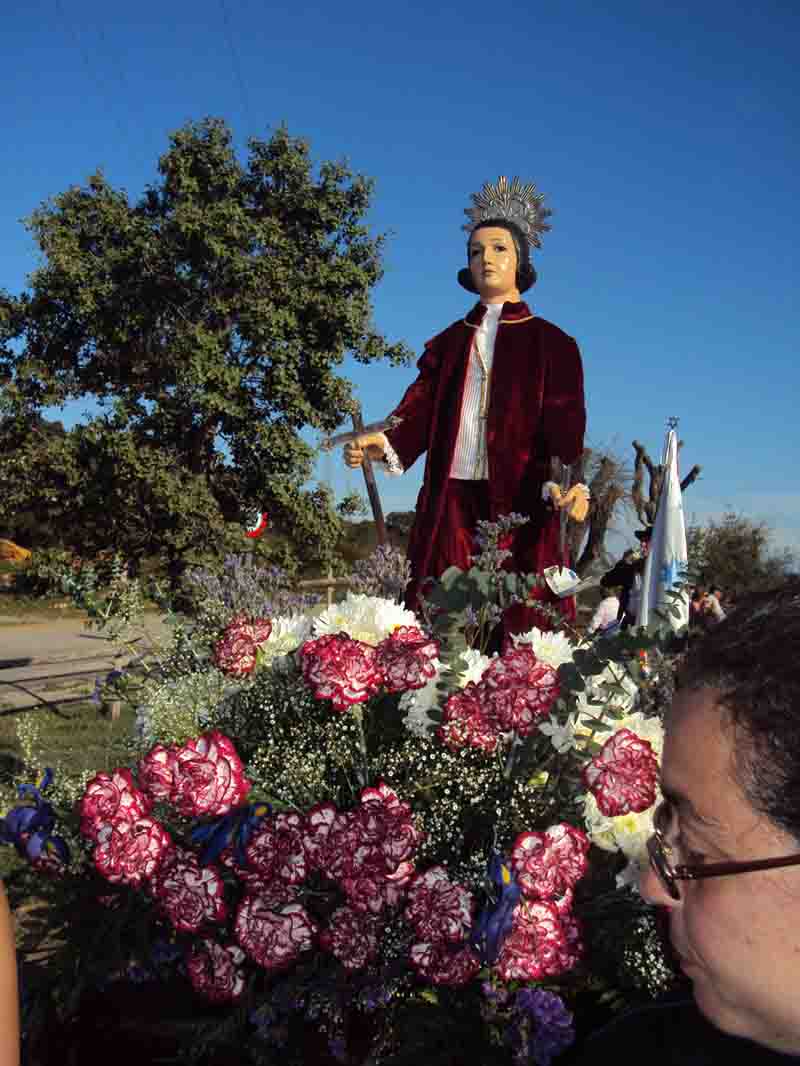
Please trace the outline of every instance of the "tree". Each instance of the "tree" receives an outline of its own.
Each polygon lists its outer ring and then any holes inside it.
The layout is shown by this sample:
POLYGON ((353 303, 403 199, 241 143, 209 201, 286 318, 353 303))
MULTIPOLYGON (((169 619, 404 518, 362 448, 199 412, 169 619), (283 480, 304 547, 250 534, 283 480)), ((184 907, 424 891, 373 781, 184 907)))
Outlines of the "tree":
POLYGON ((351 409, 351 383, 334 372, 348 351, 365 364, 382 357, 399 364, 410 356, 403 344, 388 345, 372 326, 370 292, 381 277, 382 237, 371 237, 364 223, 373 184, 341 163, 324 162, 314 171, 307 144, 281 128, 267 141, 251 139, 246 165, 237 160, 226 124, 212 118, 178 129, 158 165, 158 179, 135 204, 98 173, 38 208, 27 221, 45 260, 30 278, 30 292, 0 300, 0 369, 4 407, 18 423, 45 406, 88 395, 100 400, 105 412, 71 436, 72 460, 80 480, 69 484, 70 504, 98 546, 114 546, 134 556, 165 550, 175 560, 193 548, 214 549, 224 523, 238 520, 245 504, 267 508, 273 528, 289 530, 301 556, 329 558, 341 529, 326 494, 304 488, 313 470, 313 451, 298 434, 304 426, 331 433, 351 409))
POLYGON ((687 542, 690 571, 701 585, 719 585, 726 599, 730 597, 736 598, 747 593, 779 584, 796 568, 796 561, 790 549, 776 549, 772 542, 772 534, 768 524, 731 511, 724 514, 721 519, 709 519, 705 525, 691 525, 687 531, 687 542))

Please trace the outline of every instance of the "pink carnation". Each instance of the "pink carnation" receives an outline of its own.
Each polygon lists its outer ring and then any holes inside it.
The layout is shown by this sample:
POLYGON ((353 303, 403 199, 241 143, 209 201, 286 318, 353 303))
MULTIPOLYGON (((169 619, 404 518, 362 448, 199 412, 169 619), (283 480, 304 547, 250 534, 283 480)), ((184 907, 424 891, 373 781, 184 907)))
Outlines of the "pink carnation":
POLYGON ((378 665, 376 648, 351 638, 345 633, 325 635, 306 642, 300 650, 300 662, 304 678, 317 699, 330 699, 334 710, 342 712, 347 710, 353 705, 366 701, 380 689, 381 675, 378 665))
POLYGON ((166 747, 158 743, 140 760, 138 768, 138 776, 142 788, 153 801, 172 801, 175 786, 175 780, 177 765, 175 746, 166 747))
POLYGON ((295 902, 299 894, 299 887, 288 883, 279 878, 268 877, 256 870, 249 867, 242 867, 238 862, 231 848, 227 848, 219 855, 219 860, 222 865, 231 870, 246 887, 248 894, 256 896, 267 902, 270 907, 276 908, 290 902, 295 902))
POLYGON ((312 868, 325 870, 327 842, 338 815, 337 807, 330 801, 314 805, 306 814, 303 842, 304 850, 312 868))
POLYGON ((94 851, 94 862, 99 873, 111 882, 137 885, 153 876, 165 853, 171 845, 171 838, 164 828, 154 819, 145 817, 134 821, 119 820, 113 823, 101 825, 97 835, 97 844, 94 851))
POLYGON ((268 971, 272 972, 281 970, 292 964, 300 954, 312 948, 317 929, 309 915, 300 904, 291 903, 274 910, 258 896, 246 895, 239 906, 234 927, 236 939, 248 955, 258 964, 268 971))
POLYGON ((147 814, 151 807, 151 802, 136 786, 129 769, 116 769, 110 774, 101 772, 88 782, 79 805, 79 812, 81 819, 81 832, 90 839, 97 840, 99 829, 106 824, 119 821, 133 822, 147 814))
POLYGON ((587 855, 590 844, 585 832, 564 823, 549 828, 546 832, 525 832, 519 835, 513 844, 510 864, 515 873, 524 895, 532 899, 554 900, 571 890, 587 869, 587 855))
POLYGON ((544 901, 530 902, 524 901, 515 908, 511 931, 504 941, 496 966, 498 974, 504 981, 536 981, 560 975, 575 965, 580 955, 582 945, 577 934, 577 925, 569 915, 561 916, 553 903, 544 901))
POLYGON ((209 922, 223 922, 226 917, 223 881, 217 869, 212 865, 201 867, 195 853, 176 848, 165 855, 155 872, 152 881, 152 890, 160 906, 177 930, 191 933, 196 932, 209 922))
POLYGON ((471 928, 473 901, 471 893, 461 885, 451 882, 443 866, 435 866, 413 877, 407 893, 408 900, 405 913, 406 920, 413 926, 420 940, 428 942, 462 942, 471 928))
POLYGON ((469 982, 480 970, 481 964, 478 955, 468 945, 457 948, 442 942, 413 944, 410 954, 410 961, 420 975, 435 985, 461 986, 469 982))
POLYGON ((437 641, 426 638, 419 628, 400 626, 388 637, 376 646, 377 662, 386 691, 395 693, 422 688, 431 679, 436 675, 435 661, 440 653, 437 641))
POLYGON ((620 729, 605 742, 601 751, 584 768, 584 782, 594 795, 601 812, 608 817, 644 811, 655 802, 658 771, 658 761, 650 743, 627 729, 620 729))
POLYGON ((474 682, 470 682, 462 691, 451 694, 445 704, 442 723, 438 732, 440 738, 445 745, 453 751, 466 746, 473 747, 488 753, 495 751, 500 741, 500 734, 494 721, 487 715, 481 702, 482 690, 474 682))
POLYGON ((245 984, 244 970, 242 965, 245 960, 245 953, 236 945, 223 946, 210 939, 204 939, 192 943, 186 957, 187 973, 194 989, 210 1001, 216 1003, 229 1003, 237 1001, 243 993, 245 984))
POLYGON ((271 622, 267 619, 250 620, 247 615, 242 613, 235 616, 229 623, 214 650, 214 662, 223 673, 233 677, 245 677, 254 670, 256 663, 256 654, 259 646, 268 640, 271 633, 271 622))
POLYGON ((361 804, 352 811, 338 812, 332 804, 319 804, 308 812, 304 843, 311 866, 340 884, 348 898, 349 905, 359 911, 377 914, 386 907, 396 907, 401 901, 414 870, 411 860, 421 839, 421 834, 414 824, 409 805, 401 801, 395 792, 384 783, 361 790, 361 804))
POLYGON ((331 953, 350 971, 361 970, 377 953, 379 941, 378 932, 378 925, 375 919, 344 905, 332 913, 328 927, 320 933, 319 941, 322 948, 331 953))
POLYGON ((539 720, 548 715, 559 694, 560 688, 557 673, 551 665, 538 661, 531 647, 525 645, 508 650, 501 657, 492 660, 480 679, 481 700, 487 708, 487 712, 495 721, 499 732, 515 731, 521 738, 530 735, 539 720))
POLYGON ((212 731, 175 750, 175 778, 172 800, 179 812, 188 817, 218 816, 243 803, 251 787, 251 783, 246 779, 241 761, 232 742, 220 732, 212 731))
POLYGON ((397 907, 403 900, 407 886, 414 872, 414 865, 409 862, 401 864, 390 874, 380 873, 376 867, 367 864, 359 865, 358 858, 350 875, 342 877, 340 884, 348 899, 349 904, 356 910, 377 915, 387 908, 392 909, 397 907))
POLYGON ((267 881, 278 878, 289 884, 300 884, 305 880, 307 873, 307 859, 304 845, 305 819, 297 813, 281 813, 264 820, 251 838, 246 850, 248 865, 267 881))

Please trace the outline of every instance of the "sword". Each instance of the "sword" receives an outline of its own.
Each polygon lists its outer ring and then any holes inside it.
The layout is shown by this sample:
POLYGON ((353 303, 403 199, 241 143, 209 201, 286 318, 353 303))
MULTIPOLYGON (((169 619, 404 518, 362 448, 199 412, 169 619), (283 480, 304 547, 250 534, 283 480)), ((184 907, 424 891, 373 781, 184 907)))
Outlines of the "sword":
MULTIPOLYGON (((566 567, 565 559, 566 555, 568 512, 568 508, 562 507, 559 513, 560 526, 559 531, 560 573, 562 573, 566 567)), ((561 467, 560 486, 562 498, 568 493, 570 487, 571 475, 571 466, 562 462, 561 467)))
POLYGON ((334 436, 325 438, 320 442, 321 449, 327 452, 338 446, 353 442, 359 437, 366 433, 384 432, 393 428, 400 423, 401 419, 390 415, 387 419, 373 422, 365 425, 359 431, 355 429, 340 433, 334 436))

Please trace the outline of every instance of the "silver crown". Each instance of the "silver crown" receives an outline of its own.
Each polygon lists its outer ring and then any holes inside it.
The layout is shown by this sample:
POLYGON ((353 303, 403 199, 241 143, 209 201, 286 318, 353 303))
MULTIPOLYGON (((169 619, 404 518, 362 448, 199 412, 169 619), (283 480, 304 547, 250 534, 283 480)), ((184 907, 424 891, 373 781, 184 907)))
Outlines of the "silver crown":
POLYGON ((544 196, 538 192, 532 183, 522 184, 517 176, 509 183, 505 176, 500 176, 496 184, 486 183, 479 193, 471 194, 472 206, 463 211, 471 221, 462 227, 469 234, 479 225, 489 219, 504 219, 517 225, 532 247, 541 248, 540 234, 552 229, 544 220, 553 213, 543 206, 544 196))

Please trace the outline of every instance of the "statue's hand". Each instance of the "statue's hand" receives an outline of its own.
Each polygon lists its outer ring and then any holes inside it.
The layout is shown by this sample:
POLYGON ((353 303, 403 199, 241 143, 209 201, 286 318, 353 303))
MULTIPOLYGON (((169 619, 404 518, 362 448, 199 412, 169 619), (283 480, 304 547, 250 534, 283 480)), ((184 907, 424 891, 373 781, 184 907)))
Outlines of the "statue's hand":
POLYGON ((558 485, 552 481, 548 481, 543 485, 542 496, 545 502, 550 502, 555 510, 566 510, 568 516, 575 521, 584 522, 588 514, 590 495, 587 486, 581 483, 574 484, 567 493, 563 493, 558 485))
POLYGON ((344 446, 344 461, 349 468, 356 468, 361 466, 366 458, 375 461, 382 459, 384 453, 383 438, 383 433, 364 433, 344 446))
POLYGON ((569 517, 579 523, 585 521, 589 510, 590 494, 586 485, 579 483, 572 486, 559 503, 559 508, 566 508, 569 517))

